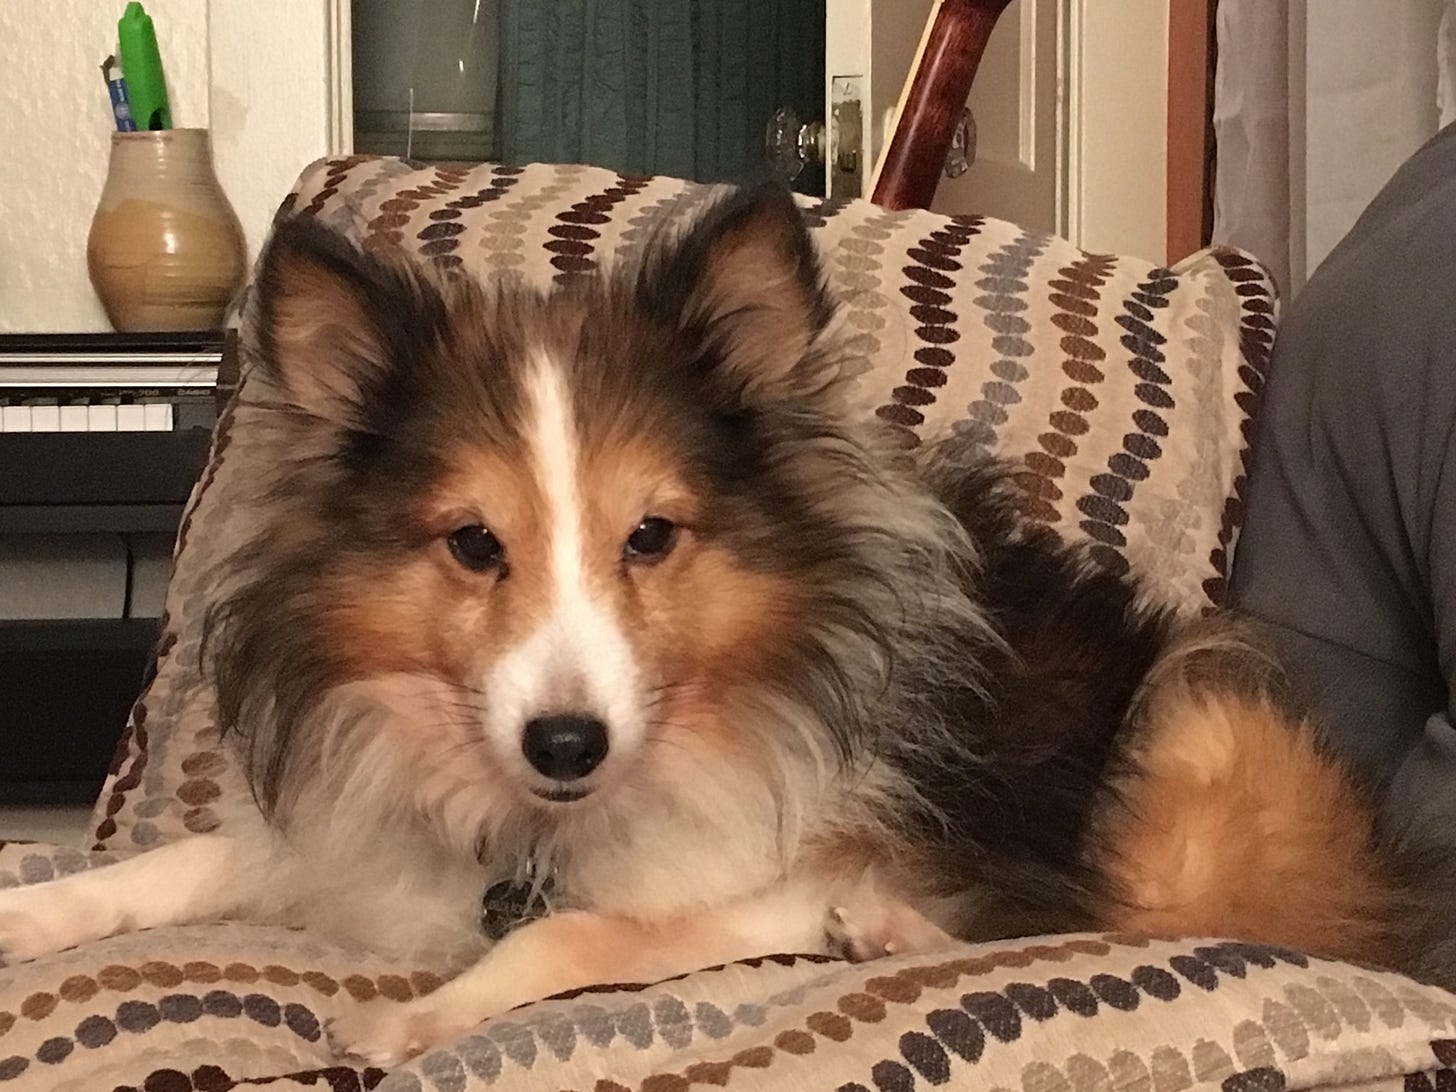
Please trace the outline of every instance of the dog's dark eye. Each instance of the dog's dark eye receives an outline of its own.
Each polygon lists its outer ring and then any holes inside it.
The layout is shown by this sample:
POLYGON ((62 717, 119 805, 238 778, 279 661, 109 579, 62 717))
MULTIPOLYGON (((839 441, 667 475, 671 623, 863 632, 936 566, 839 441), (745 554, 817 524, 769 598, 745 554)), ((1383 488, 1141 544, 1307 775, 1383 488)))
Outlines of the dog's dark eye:
POLYGON ((657 517, 646 517, 627 539, 624 554, 628 560, 652 561, 659 560, 671 551, 677 539, 677 526, 668 519, 657 517))
POLYGON ((447 539, 452 555, 466 568, 476 572, 483 572, 500 566, 504 553, 503 546, 496 536, 481 525, 467 525, 452 532, 447 539))

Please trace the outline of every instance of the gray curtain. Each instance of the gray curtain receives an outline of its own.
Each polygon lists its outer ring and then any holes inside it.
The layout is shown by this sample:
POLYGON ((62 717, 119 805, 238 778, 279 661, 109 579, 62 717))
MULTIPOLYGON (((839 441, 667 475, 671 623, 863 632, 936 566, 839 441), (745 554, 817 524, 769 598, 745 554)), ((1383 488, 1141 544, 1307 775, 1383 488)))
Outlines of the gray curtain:
POLYGON ((791 105, 806 119, 823 115, 825 0, 500 0, 499 137, 502 162, 582 162, 636 174, 661 174, 706 181, 742 178, 762 168, 764 126, 777 107, 791 105))
POLYGON ((1398 167, 1441 127, 1456 119, 1456 0, 1303 0, 1281 3, 1270 0, 1220 0, 1218 11, 1218 64, 1214 100, 1214 126, 1217 145, 1214 240, 1247 248, 1271 266, 1286 298, 1298 292, 1398 167))

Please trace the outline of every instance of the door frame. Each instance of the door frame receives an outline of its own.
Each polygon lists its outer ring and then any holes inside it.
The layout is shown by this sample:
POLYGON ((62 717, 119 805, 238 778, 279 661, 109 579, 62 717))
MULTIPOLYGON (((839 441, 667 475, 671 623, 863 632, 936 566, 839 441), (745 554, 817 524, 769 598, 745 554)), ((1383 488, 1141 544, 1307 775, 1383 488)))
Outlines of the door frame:
POLYGON ((1173 0, 1170 9, 1169 37, 1167 211, 1168 260, 1176 261, 1206 246, 1212 233, 1212 182, 1215 152, 1212 122, 1216 52, 1216 0, 1173 0), (1203 80, 1187 79, 1189 73, 1204 72, 1203 80))
POLYGON ((328 30, 329 38, 327 84, 327 104, 329 121, 328 154, 334 156, 352 154, 354 137, 352 79, 352 6, 350 0, 325 0, 328 10, 328 30))

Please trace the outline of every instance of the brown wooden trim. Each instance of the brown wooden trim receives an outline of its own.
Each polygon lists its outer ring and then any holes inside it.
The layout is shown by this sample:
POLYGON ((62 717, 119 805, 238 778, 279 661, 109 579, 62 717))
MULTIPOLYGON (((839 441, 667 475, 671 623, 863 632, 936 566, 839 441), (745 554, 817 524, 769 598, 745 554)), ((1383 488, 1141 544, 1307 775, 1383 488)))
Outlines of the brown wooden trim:
POLYGON ((1171 264, 1207 245, 1211 234, 1211 187, 1214 150, 1212 119, 1216 0, 1170 0, 1168 58, 1167 190, 1167 258, 1171 264))
POLYGON ((933 200, 951 143, 992 30, 1010 0, 941 0, 936 9, 897 110, 895 127, 876 173, 872 196, 873 202, 891 210, 928 207, 933 200))

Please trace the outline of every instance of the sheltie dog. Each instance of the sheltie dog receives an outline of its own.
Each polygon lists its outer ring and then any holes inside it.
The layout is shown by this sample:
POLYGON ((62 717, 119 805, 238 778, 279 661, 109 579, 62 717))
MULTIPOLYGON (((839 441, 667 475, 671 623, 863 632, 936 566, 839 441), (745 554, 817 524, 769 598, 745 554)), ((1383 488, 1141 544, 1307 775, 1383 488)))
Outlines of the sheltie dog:
POLYGON ((1451 983, 1449 869, 1378 837, 1368 794, 1279 693, 1276 670, 1223 618, 1186 622, 1046 529, 1023 520, 1004 472, 952 443, 920 455, 889 442, 847 406, 833 312, 809 235, 788 193, 767 185, 735 191, 636 266, 538 295, 363 252, 307 218, 278 225, 257 277, 255 414, 281 461, 207 628, 221 730, 238 752, 259 805, 257 826, 187 839, 102 870, 0 894, 0 942, 12 960, 130 929, 223 917, 303 924, 395 954, 446 949, 471 962, 440 990, 407 1004, 358 1005, 332 1025, 338 1048, 383 1064, 526 1002, 591 984, 651 980, 775 951, 833 953, 864 959, 962 941, 1084 930, 1235 937, 1396 968, 1451 983))

